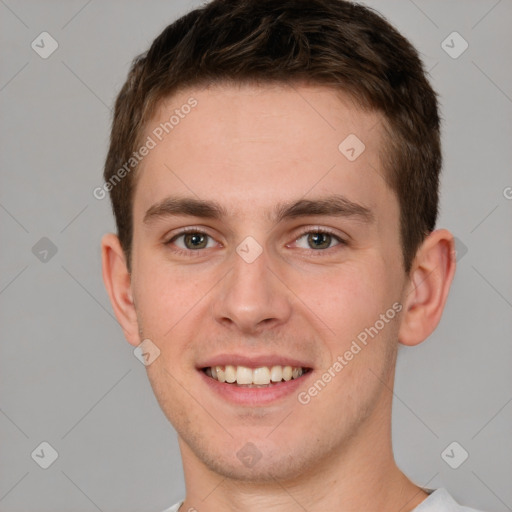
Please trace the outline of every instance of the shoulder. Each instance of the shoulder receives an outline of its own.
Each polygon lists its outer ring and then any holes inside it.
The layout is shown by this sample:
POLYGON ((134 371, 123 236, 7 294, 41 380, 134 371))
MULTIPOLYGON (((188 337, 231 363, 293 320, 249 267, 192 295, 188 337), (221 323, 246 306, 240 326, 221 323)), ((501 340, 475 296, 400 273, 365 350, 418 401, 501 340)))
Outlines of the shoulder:
POLYGON ((435 490, 419 505, 411 512, 483 512, 466 506, 459 505, 445 488, 441 488, 436 490, 435 490))
POLYGON ((163 511, 161 512, 178 512, 179 507, 183 504, 183 501, 180 501, 171 507, 166 509, 163 511))

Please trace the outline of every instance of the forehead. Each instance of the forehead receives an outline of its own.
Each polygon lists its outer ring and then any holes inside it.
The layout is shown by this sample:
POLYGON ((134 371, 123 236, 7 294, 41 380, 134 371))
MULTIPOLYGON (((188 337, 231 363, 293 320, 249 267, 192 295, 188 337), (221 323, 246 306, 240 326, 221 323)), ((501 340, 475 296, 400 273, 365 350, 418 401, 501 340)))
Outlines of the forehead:
POLYGON ((139 165, 135 198, 135 220, 141 220, 147 208, 167 195, 193 197, 204 199, 213 198, 224 203, 232 213, 241 216, 260 207, 267 216, 271 205, 304 197, 340 193, 373 209, 395 199, 385 183, 380 156, 383 140, 379 113, 360 110, 348 96, 327 87, 298 85, 218 85, 205 88, 192 88, 184 90, 162 101, 145 130, 143 141, 152 141, 152 148, 139 165))

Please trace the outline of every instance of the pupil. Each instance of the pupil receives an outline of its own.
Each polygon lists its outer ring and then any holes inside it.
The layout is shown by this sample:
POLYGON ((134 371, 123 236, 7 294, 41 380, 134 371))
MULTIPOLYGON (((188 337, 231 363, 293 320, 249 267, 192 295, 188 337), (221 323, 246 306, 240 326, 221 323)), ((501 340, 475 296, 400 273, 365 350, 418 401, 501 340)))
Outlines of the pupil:
POLYGON ((309 236, 309 241, 313 241, 313 242, 315 246, 314 248, 321 248, 328 247, 330 243, 330 235, 326 233, 316 233, 314 234, 309 236), (318 241, 320 241, 320 244, 317 244, 318 241))

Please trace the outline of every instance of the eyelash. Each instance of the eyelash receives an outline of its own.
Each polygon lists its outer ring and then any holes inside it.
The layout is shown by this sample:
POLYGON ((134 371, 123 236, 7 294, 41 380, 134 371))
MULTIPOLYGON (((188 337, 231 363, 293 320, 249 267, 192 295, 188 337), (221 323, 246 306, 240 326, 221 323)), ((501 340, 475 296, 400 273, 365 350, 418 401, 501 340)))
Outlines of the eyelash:
MULTIPOLYGON (((313 228, 309 227, 301 231, 294 239, 295 242, 307 234, 326 234, 331 236, 340 243, 326 249, 302 249, 308 251, 316 256, 320 256, 331 249, 333 249, 338 246, 346 246, 349 244, 338 235, 331 231, 324 228, 313 228)), ((202 230, 194 227, 190 227, 182 230, 177 233, 163 245, 170 246, 175 240, 184 235, 191 233, 205 235, 213 239, 209 234, 202 230)), ((171 250, 178 255, 188 256, 189 257, 194 255, 190 253, 198 253, 197 256, 205 249, 190 250, 186 250, 179 248, 172 248, 171 250)))

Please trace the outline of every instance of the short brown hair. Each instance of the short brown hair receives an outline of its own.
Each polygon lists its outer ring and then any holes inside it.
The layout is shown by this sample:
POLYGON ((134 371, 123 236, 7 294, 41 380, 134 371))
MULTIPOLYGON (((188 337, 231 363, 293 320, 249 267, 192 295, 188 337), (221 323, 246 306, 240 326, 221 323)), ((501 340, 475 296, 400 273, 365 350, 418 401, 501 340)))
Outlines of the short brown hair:
MULTIPOLYGON (((307 83, 329 86, 346 93, 363 109, 380 112, 385 133, 382 155, 386 181, 397 196, 400 208, 400 232, 404 269, 408 273, 417 250, 424 239, 435 227, 438 210, 439 175, 441 167, 440 124, 436 94, 428 82, 422 63, 415 48, 378 13, 369 8, 343 0, 214 0, 204 6, 190 12, 167 27, 154 41, 148 51, 135 59, 127 79, 116 100, 109 150, 104 171, 105 182, 109 182, 137 148, 145 128, 160 101, 187 87, 224 82, 239 83, 307 83)), ((119 238, 130 270, 133 228, 133 200, 137 174, 129 172, 109 190, 119 238)))

